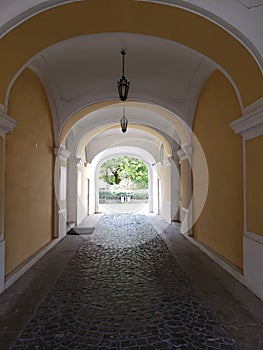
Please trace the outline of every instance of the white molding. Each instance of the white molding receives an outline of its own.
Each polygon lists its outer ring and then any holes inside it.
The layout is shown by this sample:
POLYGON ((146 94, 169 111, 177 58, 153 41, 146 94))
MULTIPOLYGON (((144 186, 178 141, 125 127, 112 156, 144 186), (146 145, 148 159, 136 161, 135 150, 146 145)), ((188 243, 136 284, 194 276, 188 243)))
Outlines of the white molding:
POLYGON ((243 136, 247 140, 263 135, 263 97, 262 97, 244 109, 242 117, 241 117, 230 123, 230 127, 234 130, 235 133, 243 136))
POLYGON ((17 122, 12 118, 8 116, 3 112, 2 107, 0 110, 0 136, 4 136, 6 133, 10 132, 14 129, 17 124, 17 122))
POLYGON ((69 158, 71 154, 71 152, 61 147, 56 147, 55 146, 54 151, 55 156, 60 157, 62 159, 67 161, 69 158))
POLYGON ((185 145, 184 147, 183 145, 181 149, 177 151, 177 153, 179 157, 180 161, 187 159, 189 159, 191 157, 192 153, 192 146, 190 145, 185 145))
POLYGON ((187 213, 188 213, 188 209, 181 206, 181 210, 182 210, 187 213))
POLYGON ((244 263, 244 276, 245 282, 249 289, 253 291, 257 296, 263 300, 263 237, 251 232, 247 231, 243 239, 244 263))
MULTIPOLYGON (((208 256, 216 263, 237 280, 245 286, 261 299, 263 300, 263 293, 262 284, 256 284, 254 280, 251 279, 251 275, 247 270, 245 263, 244 264, 244 276, 238 268, 229 261, 225 259, 199 241, 193 237, 186 234, 183 234, 184 237, 208 256)), ((249 237, 250 235, 255 236, 259 237, 251 232, 247 234, 249 235, 244 237, 244 255, 246 255, 247 246, 246 241, 247 240, 257 245, 263 252, 263 244, 257 242, 253 238, 249 237)), ((262 271, 258 271, 258 267, 263 266, 261 265, 256 267, 252 265, 252 269, 254 273, 258 275, 259 281, 262 281, 262 271)), ((248 252, 247 257, 245 257, 245 261, 251 262, 251 257, 248 252)))
POLYGON ((252 232, 246 231, 245 232, 245 237, 246 237, 255 241, 261 244, 263 244, 263 236, 257 234, 252 232))
POLYGON ((10 19, 10 20, 3 24, 0 28, 0 38, 7 34, 22 23, 30 18, 35 16, 40 13, 45 11, 53 7, 59 6, 65 4, 77 1, 84 1, 82 0, 47 0, 36 5, 32 4, 31 7, 26 8, 24 11, 22 11, 10 19))
POLYGON ((261 52, 257 48, 253 39, 253 43, 250 38, 242 32, 234 25, 233 21, 233 17, 231 15, 231 23, 224 19, 220 16, 204 7, 190 3, 188 3, 184 0, 137 0, 137 1, 158 3, 176 7, 181 8, 205 18, 222 28, 243 45, 251 54, 254 58, 262 72, 263 70, 263 60, 261 52))
POLYGON ((49 251, 61 240, 64 236, 63 237, 59 237, 52 240, 45 246, 39 251, 25 262, 22 266, 8 276, 7 276, 5 284, 5 289, 9 288, 9 287, 21 277, 34 265, 49 251))
POLYGON ((180 161, 184 160, 185 158, 186 160, 186 155, 183 149, 181 149, 177 151, 178 156, 180 161))
POLYGON ((167 157, 163 160, 163 164, 166 166, 171 166, 171 157, 167 157))
POLYGON ((157 169, 159 167, 163 165, 163 162, 159 161, 156 163, 154 163, 152 164, 153 168, 157 169))
POLYGON ((188 234, 183 234, 183 236, 207 255, 220 266, 230 274, 236 279, 243 284, 246 284, 243 276, 241 272, 238 268, 231 264, 231 262, 227 261, 222 257, 217 254, 192 236, 186 235, 188 234))
POLYGON ((80 157, 76 157, 77 161, 76 160, 77 167, 84 167, 86 162, 81 159, 80 157))
MULTIPOLYGON (((58 119, 59 112, 56 103, 59 99, 57 91, 56 86, 52 72, 51 72, 47 63, 40 54, 36 62, 30 61, 27 67, 34 72, 39 79, 46 93, 49 102, 49 106, 51 111, 53 125, 55 144, 59 146, 59 139, 58 135, 59 131, 59 117, 58 119)), ((10 92, 13 85, 17 78, 17 75, 21 75, 21 71, 18 71, 17 74, 11 82, 6 95, 5 105, 7 106, 9 102, 10 92)))
POLYGON ((246 162, 246 141, 243 136, 243 145, 242 143, 243 151, 243 208, 244 212, 243 216, 244 228, 244 236, 247 229, 247 185, 247 181, 246 162))

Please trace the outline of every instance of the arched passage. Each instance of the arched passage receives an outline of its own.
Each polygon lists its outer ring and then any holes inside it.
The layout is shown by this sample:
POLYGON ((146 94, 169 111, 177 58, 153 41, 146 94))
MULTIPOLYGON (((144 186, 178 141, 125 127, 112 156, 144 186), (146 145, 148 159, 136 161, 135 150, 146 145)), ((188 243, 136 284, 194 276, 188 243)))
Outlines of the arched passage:
MULTIPOLYGON (((155 193, 154 188, 156 188, 156 173, 153 177, 153 170, 152 165, 155 161, 154 157, 147 151, 144 150, 137 147, 131 146, 125 146, 121 147, 117 147, 109 148, 103 152, 102 152, 95 156, 91 163, 91 166, 94 170, 94 180, 95 212, 99 212, 99 171, 103 163, 108 160, 114 157, 119 156, 125 156, 137 158, 144 162, 148 169, 148 187, 149 191, 148 208, 145 212, 154 212, 154 208, 153 203, 157 200, 155 193)), ((135 212, 139 210, 141 206, 132 210, 135 212)), ((118 211, 118 209, 115 210, 118 211)))

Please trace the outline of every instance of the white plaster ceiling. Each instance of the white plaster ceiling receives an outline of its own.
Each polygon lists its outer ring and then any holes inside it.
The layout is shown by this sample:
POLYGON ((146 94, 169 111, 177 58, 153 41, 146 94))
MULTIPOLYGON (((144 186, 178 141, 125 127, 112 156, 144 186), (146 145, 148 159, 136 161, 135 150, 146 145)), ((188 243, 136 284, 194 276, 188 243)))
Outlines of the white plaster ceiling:
MULTIPOLYGON (((128 121, 128 134, 123 134, 119 128, 114 131, 120 135, 120 138, 124 138, 129 134, 140 137, 141 136, 146 137, 147 140, 155 142, 155 137, 148 134, 146 135, 142 130, 129 130, 129 125, 135 124, 147 126, 156 130, 164 136, 169 143, 169 138, 180 145, 180 138, 174 126, 168 121, 158 114, 152 111, 141 108, 129 106, 125 106, 125 114, 128 121)), ((90 131, 108 122, 109 128, 113 123, 118 125, 123 114, 122 106, 117 106, 115 107, 111 107, 99 110, 91 113, 77 122, 73 128, 75 139, 76 146, 82 138, 90 131)), ((96 139, 100 139, 100 133, 94 138, 96 139)), ((113 131, 108 130, 109 135, 112 135, 113 131)), ((101 135, 107 136, 107 133, 101 135)))
POLYGON ((153 156, 146 150, 139 148, 135 146, 124 146, 120 148, 118 147, 114 147, 106 149, 98 154, 93 158, 92 165, 95 169, 99 163, 104 161, 112 156, 125 155, 137 157, 143 161, 149 164, 154 164, 155 160, 153 156))
POLYGON ((117 86, 117 81, 121 76, 121 50, 126 49, 126 60, 125 75, 130 82, 129 101, 134 100, 155 103, 178 113, 183 116, 186 122, 190 121, 200 91, 204 83, 216 68, 215 64, 199 54, 185 47, 170 41, 143 35, 123 33, 109 33, 77 37, 49 47, 36 56, 29 65, 41 78, 45 86, 51 101, 56 106, 52 109, 57 111, 60 126, 73 113, 88 104, 101 101, 118 99, 117 86))
POLYGON ((129 147, 134 147, 136 144, 136 147, 147 152, 152 155, 152 156, 156 163, 158 161, 160 141, 159 138, 153 135, 148 132, 141 130, 132 128, 128 124, 128 128, 125 134, 121 132, 120 127, 112 128, 106 130, 100 133, 93 138, 87 145, 88 162, 91 162, 94 157, 98 154, 106 149, 114 148, 120 152, 123 152, 123 149, 129 147))
MULTIPOLYGON (((135 1, 154 2, 163 3, 184 8, 208 18, 223 27, 235 36, 239 38, 255 55, 262 65, 263 49, 263 43, 262 39, 263 35, 263 0, 172 0, 137 0, 135 1)), ((0 0, 0 37, 23 21, 32 16, 49 8, 65 3, 81 1, 84 0, 0 0)))

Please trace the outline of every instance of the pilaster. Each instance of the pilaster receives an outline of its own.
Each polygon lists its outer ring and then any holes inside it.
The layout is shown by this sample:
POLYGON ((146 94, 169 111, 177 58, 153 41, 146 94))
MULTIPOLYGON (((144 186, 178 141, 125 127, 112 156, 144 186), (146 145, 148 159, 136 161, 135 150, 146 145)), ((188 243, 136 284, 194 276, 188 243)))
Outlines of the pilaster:
MULTIPOLYGON (((186 193, 185 192, 186 198, 186 203, 185 207, 183 207, 183 203, 180 203, 180 208, 181 228, 181 232, 184 234, 192 235, 192 207, 191 203, 192 199, 192 173, 191 169, 192 159, 192 146, 190 145, 184 145, 181 149, 177 151, 177 152, 179 159, 179 164, 186 160, 186 177, 183 181, 185 181, 186 193)), ((182 174, 180 174, 180 177, 182 177, 182 174)))
POLYGON ((5 137, 6 133, 11 132, 16 125, 16 121, 4 113, 4 109, 3 105, 0 105, 0 294, 4 290, 5 286, 5 246, 4 233, 5 229, 4 229, 5 195, 5 137))
POLYGON ((56 157, 55 164, 55 176, 54 180, 55 186, 55 209, 54 236, 60 238, 66 235, 67 229, 67 166, 69 157, 71 153, 67 150, 61 147, 57 148, 54 148, 54 153, 56 157))
MULTIPOLYGON (((249 187, 247 187, 248 181, 247 174, 248 176, 248 172, 253 173, 256 171, 248 168, 248 160, 249 162, 247 151, 248 144, 254 139, 263 135, 263 97, 262 97, 244 109, 242 117, 230 123, 230 126, 236 134, 242 135, 243 141, 243 195, 244 201, 243 205, 244 211, 244 224, 243 247, 243 261, 244 277, 246 285, 263 300, 263 237, 255 232, 250 232, 247 222, 248 216, 247 197, 248 195, 249 187)), ((258 148, 258 155, 262 154, 263 150, 258 148)), ((258 186, 262 186, 262 183, 258 183, 258 186)), ((255 209, 252 205, 252 209, 255 210, 255 209)), ((255 153, 255 160, 257 158, 255 153)))

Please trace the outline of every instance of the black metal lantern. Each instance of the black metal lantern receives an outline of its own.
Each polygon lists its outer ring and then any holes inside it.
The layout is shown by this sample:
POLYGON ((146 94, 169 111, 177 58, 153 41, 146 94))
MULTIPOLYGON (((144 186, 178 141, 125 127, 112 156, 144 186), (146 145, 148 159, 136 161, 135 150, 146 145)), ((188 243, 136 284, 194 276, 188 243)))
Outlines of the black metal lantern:
POLYGON ((121 79, 117 82, 118 87, 119 97, 122 100, 120 101, 124 101, 127 99, 128 95, 129 87, 130 87, 130 83, 126 78, 124 74, 125 66, 125 55, 126 55, 125 51, 121 51, 122 57, 122 75, 121 79))
POLYGON ((125 115, 125 108, 123 108, 123 115, 120 121, 121 128, 123 133, 125 133, 127 131, 128 121, 125 115))

